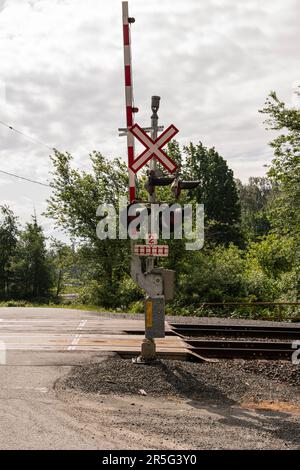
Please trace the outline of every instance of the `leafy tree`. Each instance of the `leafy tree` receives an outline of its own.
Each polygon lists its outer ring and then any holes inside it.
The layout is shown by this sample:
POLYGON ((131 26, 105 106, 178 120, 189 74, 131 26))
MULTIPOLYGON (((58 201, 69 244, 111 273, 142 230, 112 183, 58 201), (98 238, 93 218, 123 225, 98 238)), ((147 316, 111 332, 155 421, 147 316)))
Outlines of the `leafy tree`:
POLYGON ((111 306, 113 292, 116 292, 124 274, 129 271, 129 240, 109 239, 100 240, 97 236, 96 231, 97 225, 100 219, 96 214, 98 206, 104 203, 112 204, 118 213, 119 196, 128 195, 128 185, 127 166, 118 159, 111 160, 105 159, 98 151, 90 155, 92 166, 91 173, 76 170, 71 167, 72 157, 69 153, 63 154, 56 151, 52 159, 54 167, 52 186, 54 192, 48 202, 47 215, 53 218, 58 226, 66 231, 73 237, 78 237, 85 246, 86 258, 91 260, 92 266, 93 279, 98 282, 99 287, 103 301, 102 305, 111 306))
POLYGON ((241 207, 241 222, 243 230, 247 239, 256 240, 261 236, 265 235, 269 232, 271 227, 268 217, 268 204, 275 192, 275 191, 269 178, 263 177, 250 177, 247 184, 243 184, 240 180, 236 180, 241 207))
POLYGON ((19 298, 35 298, 48 296, 51 285, 51 268, 47 254, 45 237, 43 233, 42 227, 38 225, 36 217, 33 217, 32 223, 27 223, 24 231, 20 233, 20 238, 17 245, 14 260, 13 267, 15 274, 14 295, 19 298))
POLYGON ((241 212, 236 184, 234 180, 233 173, 225 161, 214 148, 207 149, 201 142, 197 145, 191 144, 184 148, 186 156, 186 160, 184 168, 184 174, 188 179, 195 180, 200 180, 200 186, 195 190, 193 190, 193 196, 198 203, 203 203, 205 212, 206 239, 214 242, 227 244, 231 242, 240 244, 242 240, 239 227, 241 212))
POLYGON ((182 154, 179 143, 175 140, 173 138, 167 145, 167 153, 177 165, 178 169, 179 170, 177 170, 180 174, 183 169, 184 162, 183 161, 182 154))
POLYGON ((253 292, 257 297, 261 291, 261 286, 269 284, 269 288, 263 291, 265 296, 260 300, 273 300, 298 301, 300 297, 300 255, 297 240, 289 236, 283 236, 275 233, 271 233, 265 237, 262 237, 258 242, 250 244, 246 257, 248 265, 252 267, 257 267, 253 271, 255 275, 253 278, 253 292), (265 281, 261 282, 261 279, 267 279, 267 284, 265 281))
POLYGON ((97 209, 99 205, 104 203, 113 204, 117 209, 119 196, 127 195, 128 187, 127 166, 118 159, 111 160, 105 159, 99 152, 93 152, 90 156, 92 167, 91 172, 79 171, 71 167, 72 157, 69 153, 63 154, 55 150, 55 154, 51 158, 54 167, 53 174, 53 180, 51 184, 53 191, 48 203, 47 215, 55 220, 58 227, 64 229, 72 236, 91 241, 93 243, 97 242, 96 227, 99 220, 96 214, 97 209))
POLYGON ((48 254, 52 269, 52 276, 55 292, 56 297, 59 297, 65 283, 72 275, 71 271, 74 266, 74 253, 71 247, 67 245, 67 244, 53 238, 48 254))
POLYGON ((190 260, 183 265, 179 278, 179 301, 181 306, 192 305, 196 307, 202 302, 218 302, 227 301, 241 297, 245 297, 246 293, 246 289, 244 279, 245 261, 241 255, 241 251, 234 245, 230 244, 228 248, 221 246, 211 247, 192 254, 190 260))
POLYGON ((11 286, 13 274, 11 268, 12 258, 15 252, 16 248, 18 233, 18 229, 17 218, 8 206, 0 206, 0 213, 1 217, 0 222, 0 298, 4 299, 10 297, 11 286))
POLYGON ((281 237, 273 233, 263 238, 257 243, 251 243, 247 255, 249 258, 256 259, 264 272, 271 278, 278 278, 283 273, 291 270, 295 262, 297 254, 295 251, 295 241, 290 237, 281 237))
POLYGON ((268 116, 266 123, 270 129, 283 131, 280 135, 273 140, 270 144, 274 151, 274 158, 268 173, 269 178, 278 186, 278 194, 271 207, 270 216, 272 224, 277 231, 282 234, 291 234, 299 239, 300 229, 300 110, 295 108, 288 108, 284 102, 279 100, 275 92, 272 91, 266 101, 265 106, 260 112, 268 116))
MULTIPOLYGON (((298 264, 294 266, 291 270, 286 272, 282 274, 278 280, 277 284, 278 290, 278 295, 277 300, 281 301, 298 302, 300 301, 300 265, 298 261, 298 264)), ((293 311, 290 313, 294 313, 293 311)))

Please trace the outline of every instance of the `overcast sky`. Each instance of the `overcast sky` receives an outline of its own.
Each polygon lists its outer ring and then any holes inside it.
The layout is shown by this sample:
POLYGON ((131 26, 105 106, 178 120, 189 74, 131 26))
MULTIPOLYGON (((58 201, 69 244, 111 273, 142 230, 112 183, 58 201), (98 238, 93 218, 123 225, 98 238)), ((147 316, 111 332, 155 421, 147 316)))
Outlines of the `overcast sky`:
MULTIPOLYGON (((265 173, 264 164, 270 162, 271 152, 267 145, 273 135, 264 130, 263 117, 258 112, 270 90, 274 89, 282 99, 291 104, 293 87, 300 83, 299 56, 300 32, 300 2, 296 0, 142 0, 129 0, 130 15, 136 18, 132 33, 134 87, 135 103, 141 109, 136 121, 144 126, 149 124, 151 94, 161 95, 160 123, 166 125, 173 123, 179 128, 178 140, 182 144, 201 140, 206 146, 215 146, 234 171, 236 177, 246 181, 249 176, 259 176, 265 173)), ((123 71, 121 0, 0 0, 0 119, 49 145, 76 154, 75 163, 80 168, 88 168, 88 152, 97 149, 109 157, 126 155, 126 140, 118 137, 117 128, 125 125, 123 71)), ((0 125, 0 169, 42 181, 50 180, 49 151, 0 125)), ((10 205, 16 212, 22 222, 29 218, 35 208, 38 215, 44 210, 50 191, 46 188, 14 179, 0 174, 0 201, 10 205)), ((48 235, 53 231, 53 222, 40 217, 48 235)))

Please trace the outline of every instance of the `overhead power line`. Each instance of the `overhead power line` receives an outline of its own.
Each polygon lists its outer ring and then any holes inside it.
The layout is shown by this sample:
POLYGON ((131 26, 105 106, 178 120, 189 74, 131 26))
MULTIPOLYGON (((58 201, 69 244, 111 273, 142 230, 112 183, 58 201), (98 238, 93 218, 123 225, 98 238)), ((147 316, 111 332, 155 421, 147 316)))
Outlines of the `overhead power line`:
MULTIPOLYGON (((52 152, 53 151, 57 151, 61 153, 65 153, 57 147, 58 146, 53 147, 38 139, 29 135, 13 126, 1 120, 0 119, 0 124, 4 126, 10 130, 28 139, 34 143, 38 144, 46 148, 52 152)), ((86 149, 85 149, 89 154, 90 152, 90 151, 86 149)), ((76 157, 76 155, 72 153, 73 156, 76 157)))
POLYGON ((48 187, 52 187, 49 184, 41 182, 34 180, 18 175, 17 175, 13 173, 7 172, 3 170, 0 170, 0 173, 2 173, 6 175, 14 177, 29 182, 43 186, 48 187))
MULTIPOLYGON (((1 120, 0 119, 0 124, 4 126, 14 132, 17 133, 30 140, 34 143, 36 143, 52 151, 56 150, 38 139, 34 138, 31 136, 21 131, 1 120)), ((18 175, 2 170, 0 170, 0 173, 16 178, 32 183, 47 187, 51 187, 49 184, 38 181, 18 175)))
MULTIPOLYGON (((0 124, 12 131, 28 139, 32 142, 40 145, 52 151, 59 150, 57 147, 51 147, 47 144, 40 140, 31 136, 20 130, 1 120, 0 119, 0 124)), ((20 179, 47 187, 51 187, 49 184, 30 179, 13 173, 7 172, 3 170, 0 170, 0 173, 20 179)))
POLYGON ((34 143, 36 143, 43 146, 52 151, 55 149, 52 147, 51 147, 38 139, 35 138, 23 132, 8 124, 1 120, 0 119, 0 124, 4 126, 14 132, 17 133, 30 140, 34 143))

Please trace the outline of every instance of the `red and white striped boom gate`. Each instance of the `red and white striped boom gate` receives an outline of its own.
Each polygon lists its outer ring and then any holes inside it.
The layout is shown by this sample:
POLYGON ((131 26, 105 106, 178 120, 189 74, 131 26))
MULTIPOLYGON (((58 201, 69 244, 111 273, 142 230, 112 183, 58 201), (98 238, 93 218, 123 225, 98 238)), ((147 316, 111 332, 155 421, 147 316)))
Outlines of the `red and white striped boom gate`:
POLYGON ((124 61, 125 83, 126 116, 127 136, 128 162, 129 186, 129 199, 131 204, 136 199, 135 174, 131 167, 134 160, 134 136, 128 131, 134 124, 134 112, 138 111, 134 107, 133 90, 132 69, 130 25, 135 20, 129 17, 128 1, 124 1, 122 4, 123 30, 124 61))

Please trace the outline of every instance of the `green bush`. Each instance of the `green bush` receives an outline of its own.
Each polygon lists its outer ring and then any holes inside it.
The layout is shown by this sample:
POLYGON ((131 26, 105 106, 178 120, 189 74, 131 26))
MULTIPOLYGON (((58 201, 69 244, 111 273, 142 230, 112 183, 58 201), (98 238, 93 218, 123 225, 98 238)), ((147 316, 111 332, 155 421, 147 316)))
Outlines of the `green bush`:
POLYGON ((4 303, 4 305, 8 307, 25 307, 29 306, 28 302, 24 300, 11 300, 4 303))
POLYGON ((280 237, 274 234, 270 234, 259 241, 255 243, 251 243, 247 254, 247 258, 256 260, 263 271, 269 278, 276 278, 285 272, 289 271, 293 267, 295 252, 295 245, 294 240, 288 237, 280 237))
POLYGON ((186 264, 183 269, 183 273, 179 275, 179 290, 178 301, 180 306, 189 305, 199 306, 202 302, 218 302, 227 301, 241 297, 245 297, 247 293, 246 284, 244 275, 245 269, 245 261, 242 256, 242 252, 234 245, 231 245, 227 248, 219 246, 209 251, 205 250, 193 254, 194 259, 191 264, 186 264))
POLYGON ((277 283, 278 292, 279 292, 278 300, 282 301, 286 301, 295 302, 300 301, 300 267, 295 267, 294 269, 288 272, 283 273, 278 280, 277 283))
POLYGON ((95 280, 92 280, 87 284, 79 290, 79 302, 82 302, 84 304, 100 306, 107 307, 109 308, 118 305, 117 296, 114 288, 106 283, 105 282, 101 283, 95 280))
POLYGON ((129 308, 129 312, 132 313, 136 313, 136 314, 145 312, 144 311, 144 302, 141 300, 137 301, 136 301, 130 304, 129 308))
MULTIPOLYGON (((142 289, 138 287, 138 286, 132 279, 129 275, 125 275, 119 284, 118 289, 118 297, 119 305, 126 307, 132 304, 136 303, 138 304, 144 296, 144 293, 142 289)), ((142 309, 141 311, 143 311, 143 307, 142 309)))
POLYGON ((246 295, 248 301, 274 301, 277 295, 277 285, 275 280, 271 278, 264 272, 259 263, 258 260, 252 257, 248 257, 247 262, 245 267, 244 278, 245 285, 246 295))
POLYGON ((129 307, 129 305, 143 298, 143 292, 133 281, 128 275, 125 275, 121 281, 112 285, 104 281, 102 283, 95 280, 91 281, 79 290, 79 296, 78 301, 84 304, 94 305, 109 308, 115 308, 119 307, 125 309, 129 307))

